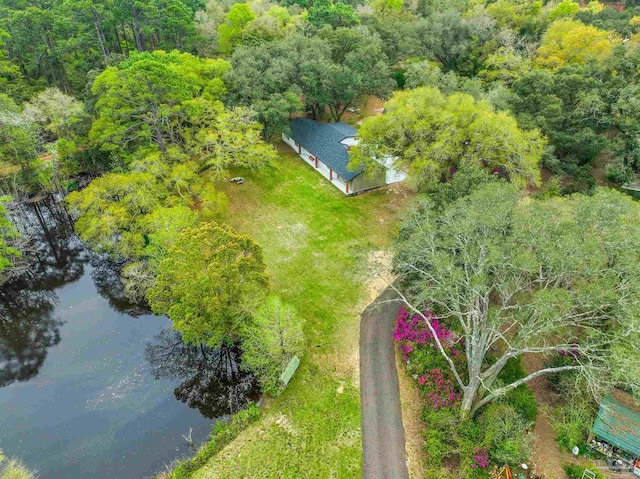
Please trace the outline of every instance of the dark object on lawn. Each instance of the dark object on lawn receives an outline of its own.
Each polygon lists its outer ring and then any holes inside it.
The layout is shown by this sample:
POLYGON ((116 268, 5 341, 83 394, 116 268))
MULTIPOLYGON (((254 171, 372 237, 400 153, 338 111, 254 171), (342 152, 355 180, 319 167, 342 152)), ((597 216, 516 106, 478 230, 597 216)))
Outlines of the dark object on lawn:
POLYGON ((235 177, 231 179, 228 181, 233 182, 238 184, 242 184, 244 182, 244 178, 242 177, 235 177))

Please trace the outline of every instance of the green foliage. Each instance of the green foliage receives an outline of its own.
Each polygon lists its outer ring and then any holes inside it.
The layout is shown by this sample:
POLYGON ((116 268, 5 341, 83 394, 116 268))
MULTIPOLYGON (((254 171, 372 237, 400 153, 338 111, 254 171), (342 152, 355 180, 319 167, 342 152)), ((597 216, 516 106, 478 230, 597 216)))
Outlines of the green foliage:
POLYGON ((242 30, 242 44, 254 45, 266 42, 270 42, 287 36, 298 30, 298 27, 304 22, 302 14, 298 15, 292 14, 284 7, 277 5, 272 5, 265 2, 267 10, 259 14, 242 30))
POLYGON ((242 34, 243 30, 255 17, 255 15, 247 3, 236 3, 231 8, 218 28, 218 40, 219 50, 223 53, 230 54, 234 48, 242 39, 242 34))
POLYGON ((15 248, 12 243, 18 235, 16 228, 8 217, 8 212, 6 204, 11 199, 7 197, 0 197, 0 279, 6 270, 10 269, 13 264, 14 259, 21 255, 20 251, 15 248))
POLYGON ((570 17, 575 15, 579 11, 580 7, 579 3, 575 2, 572 0, 564 0, 557 4, 553 9, 549 11, 548 20, 552 22, 561 17, 570 17))
POLYGON ((245 429, 261 417, 260 409, 252 403, 247 408, 233 415, 229 422, 223 421, 217 421, 211 433, 210 433, 208 442, 202 446, 195 456, 184 461, 180 461, 171 471, 168 476, 168 479, 186 479, 192 477, 192 473, 207 463, 207 461, 223 449, 228 444, 232 441, 245 429))
POLYGON ((38 128, 36 124, 25 117, 16 103, 6 95, 0 93, 0 163, 5 167, 3 172, 5 176, 13 177, 19 190, 30 194, 42 189, 46 189, 50 185, 51 179, 51 168, 42 160, 41 155, 44 151, 42 142, 38 134, 38 128))
MULTIPOLYGON (((530 424, 535 423, 537 415, 538 407, 535 397, 528 385, 524 384, 512 390, 507 393, 502 400, 510 406, 526 420, 530 424)), ((527 376, 527 373, 523 366, 522 357, 510 358, 505 364, 499 375, 499 380, 506 384, 510 384, 527 376)))
POLYGON ((492 404, 484 411, 479 419, 479 426, 484 435, 482 445, 489 449, 491 458, 494 464, 506 464, 514 466, 526 462, 530 455, 532 435, 528 433, 533 423, 520 414, 515 407, 501 404, 492 404))
POLYGON ((179 231, 181 227, 194 224, 198 214, 194 210, 195 206, 206 202, 208 215, 216 216, 226 209, 226 201, 224 196, 216 192, 212 185, 196 174, 196 165, 192 163, 177 164, 172 167, 152 157, 133 164, 134 173, 109 173, 93 181, 82 191, 70 193, 66 200, 72 212, 77 215, 76 229, 82 238, 95 249, 123 259, 136 258, 149 253, 149 249, 160 247, 154 243, 155 233, 162 231, 165 236, 170 230, 179 231), (172 219, 157 221, 164 216, 172 219))
POLYGON ((5 31, 0 28, 0 92, 5 93, 14 100, 18 102, 28 97, 31 92, 29 87, 26 83, 18 65, 17 65, 10 60, 6 45, 6 41, 12 37, 5 31))
POLYGON ((373 10, 381 15, 387 15, 399 12, 402 10, 404 0, 375 0, 371 2, 373 10))
POLYGON ((246 235, 238 234, 228 226, 204 223, 196 227, 185 228, 168 249, 168 256, 160 263, 155 283, 147 292, 147 300, 156 314, 167 314, 173 322, 174 328, 182 333, 184 342, 195 344, 205 343, 212 347, 219 347, 223 342, 232 343, 240 339, 242 327, 249 319, 254 306, 260 302, 267 286, 265 267, 259 246, 246 235))
POLYGON ((84 109, 83 103, 70 96, 65 94, 56 88, 50 88, 41 92, 26 103, 24 107, 23 116, 27 119, 37 124, 53 139, 57 139, 64 137, 71 139, 78 133, 87 133, 81 130, 86 129, 87 115, 84 109))
POLYGON ((303 107, 316 118, 321 118, 328 107, 335 121, 339 121, 347 109, 358 101, 363 95, 370 94, 386 97, 390 91, 393 83, 389 76, 388 60, 384 54, 381 41, 365 31, 341 28, 336 30, 325 28, 321 32, 322 37, 311 37, 295 36, 283 40, 255 46, 237 48, 231 60, 234 67, 225 79, 230 85, 229 98, 233 104, 245 105, 254 109, 265 126, 265 136, 270 137, 288 130, 289 115, 303 107))
POLYGON ((488 407, 478 419, 460 422, 457 412, 448 408, 437 409, 425 408, 421 416, 424 423, 429 425, 424 432, 424 444, 428 477, 442 477, 441 467, 446 463, 455 462, 459 463, 455 470, 447 469, 446 477, 465 478, 489 478, 488 469, 478 468, 473 457, 481 451, 487 451, 491 465, 518 465, 527 460, 531 450, 532 435, 526 432, 532 425, 508 405, 495 404, 488 407))
POLYGON ((186 53, 157 51, 152 53, 135 54, 117 67, 109 67, 97 77, 93 84, 92 93, 97 96, 96 109, 98 116, 91 127, 90 138, 105 150, 135 153, 139 149, 153 145, 164 154, 171 145, 180 143, 181 136, 189 127, 189 102, 201 98, 207 101, 214 101, 220 98, 225 90, 221 77, 231 66, 223 60, 199 59, 186 53))
POLYGON ((568 403, 553 410, 553 417, 552 426, 556 435, 556 439, 561 448, 565 451, 570 451, 576 446, 580 447, 585 443, 587 439, 594 420, 596 411, 591 405, 589 401, 577 394, 572 394, 568 403))
POLYGON ((451 176, 451 180, 447 182, 441 182, 433 185, 427 192, 428 197, 434 210, 440 211, 449 205, 456 202, 459 199, 469 195, 476 189, 485 184, 498 181, 497 175, 487 175, 484 171, 474 168, 464 168, 457 171, 451 176))
POLYGON ((78 218, 75 227, 81 238, 95 250, 105 252, 117 260, 127 262, 123 271, 123 280, 127 294, 132 300, 142 300, 147 289, 152 285, 156 269, 181 230, 189 226, 195 226, 199 219, 209 220, 218 218, 227 208, 227 197, 215 189, 208 174, 199 174, 199 165, 191 161, 182 161, 180 156, 165 160, 157 152, 131 164, 131 173, 108 173, 94 180, 83 190, 70 193, 66 198, 70 211, 78 218))
POLYGON ((505 0, 499 0, 492 3, 487 6, 487 13, 495 19, 500 27, 508 27, 514 29, 522 29, 537 16, 540 12, 542 5, 542 1, 518 2, 513 2, 505 0))
POLYGON ((410 89, 426 86, 437 87, 444 95, 450 95, 457 92, 467 93, 475 98, 480 98, 485 93, 483 85, 480 81, 459 75, 452 71, 444 73, 441 68, 432 62, 417 62, 411 64, 407 70, 405 76, 405 86, 410 89))
POLYGON ((535 422, 538 410, 538 405, 535 397, 530 388, 526 385, 521 385, 505 395, 504 401, 511 406, 525 419, 530 423, 535 422))
POLYGON ((558 177, 555 176, 548 179, 544 184, 542 189, 538 192, 533 195, 534 197, 542 199, 547 199, 559 196, 561 193, 561 186, 558 177))
POLYGON ((439 62, 445 70, 454 70, 459 74, 473 76, 479 71, 484 59, 483 45, 495 37, 495 22, 482 11, 472 10, 464 13, 449 2, 429 13, 419 26, 418 37, 423 51, 427 57, 439 62))
POLYGON ((563 468, 569 478, 570 479, 582 479, 585 469, 589 469, 591 471, 595 473, 596 479, 606 479, 606 476, 599 470, 597 465, 593 464, 588 464, 587 467, 575 465, 565 465, 563 468))
POLYGON ((478 73, 486 82, 491 83, 498 81, 509 86, 529 71, 532 67, 532 63, 530 59, 517 52, 513 47, 501 47, 497 50, 488 56, 484 63, 484 68, 478 73))
POLYGON ((280 388, 279 377, 293 356, 302 357, 304 343, 303 322, 294 307, 284 303, 276 296, 272 296, 257 310, 242 331, 243 364, 256 374, 260 381, 263 392, 278 393, 280 388))
POLYGON ((545 142, 537 130, 524 131, 519 128, 514 118, 504 112, 496 112, 486 100, 477 101, 467 94, 455 94, 445 97, 437 88, 423 87, 411 91, 397 92, 385 106, 384 114, 366 119, 359 131, 360 142, 353 150, 353 167, 364 165, 375 167, 376 159, 388 156, 397 157, 399 162, 422 188, 427 188, 449 174, 451 168, 476 168, 501 171, 517 184, 536 183, 540 180, 538 166, 545 142))
POLYGON ((71 209, 79 217, 75 227, 82 238, 95 248, 127 262, 123 270, 123 279, 128 297, 141 300, 154 280, 156 270, 181 230, 198 222, 218 219, 227 206, 226 196, 214 189, 211 175, 220 176, 229 165, 254 167, 268 163, 275 158, 275 150, 261 140, 261 127, 253 118, 253 113, 244 108, 229 110, 217 99, 226 91, 221 78, 231 66, 224 60, 199 59, 187 53, 157 51, 132 55, 118 66, 108 68, 94 80, 92 91, 97 97, 95 108, 98 114, 89 134, 92 141, 103 149, 126 157, 124 172, 106 174, 81 191, 72 193, 67 199, 71 209))
POLYGON ((313 6, 308 9, 309 15, 309 22, 316 27, 321 27, 325 25, 329 25, 335 28, 346 27, 351 27, 360 23, 353 6, 340 2, 335 3, 331 0, 317 0, 313 2, 313 6))
POLYGON ((0 479, 36 479, 36 474, 24 465, 18 460, 13 458, 9 459, 6 458, 0 449, 0 479))
POLYGON ((541 67, 554 70, 569 64, 584 64, 601 62, 611 55, 616 44, 620 43, 621 39, 614 34, 594 27, 585 25, 577 20, 561 19, 554 22, 546 32, 537 51, 536 64, 541 67))
MULTIPOLYGON (((524 75, 513 83, 513 95, 510 99, 511 106, 517 117, 520 124, 526 127, 538 127, 549 139, 549 148, 544 161, 546 166, 556 173, 562 173, 573 176, 573 187, 568 191, 583 191, 592 189, 595 183, 589 167, 579 169, 596 158, 604 148, 613 144, 602 136, 613 120, 619 124, 628 121, 630 125, 634 122, 631 108, 625 110, 624 114, 612 116, 610 99, 606 91, 602 89, 602 84, 592 77, 590 67, 573 66, 563 68, 553 73, 541 70, 534 70, 524 75)), ((620 156, 630 155, 634 148, 630 144, 618 142, 615 144, 620 156)))
POLYGON ((38 89, 48 86, 56 86, 66 93, 83 91, 89 71, 95 69, 102 69, 112 55, 125 55, 132 51, 149 51, 161 49, 176 49, 191 50, 196 42, 196 30, 193 23, 193 15, 201 3, 189 0, 139 0, 135 2, 118 2, 113 0, 73 1, 61 1, 54 4, 19 2, 11 2, 5 5, 0 14, 0 27, 11 34, 5 41, 12 60, 18 65, 26 83, 38 89))
MULTIPOLYGON (((517 381, 502 385, 499 374, 509 360, 530 351, 562 351, 570 348, 589 361, 574 362, 564 367, 541 369, 547 374, 571 370, 581 374, 591 390, 608 387, 614 382, 622 381, 633 387, 639 385, 636 376, 622 374, 621 368, 635 368, 628 353, 617 361, 618 352, 610 346, 619 342, 625 350, 633 346, 628 334, 640 328, 633 319, 640 304, 632 292, 640 287, 640 273, 632 265, 635 252, 640 250, 640 230, 636 230, 640 209, 629 197, 611 190, 596 190, 593 196, 575 195, 568 198, 520 201, 518 191, 509 184, 493 183, 484 186, 440 211, 420 209, 411 216, 402 232, 395 261, 396 271, 401 274, 419 309, 434 307, 437 314, 461 318, 461 336, 467 345, 464 371, 475 371, 481 380, 465 379, 454 363, 449 368, 461 377, 459 386, 463 391, 462 410, 476 411, 483 405, 503 396, 521 384, 517 381), (503 342, 501 331, 508 327, 512 330, 504 345, 505 353, 493 363, 488 361, 491 344, 503 342), (578 334, 580 325, 588 326, 588 332, 578 334), (466 323, 465 317, 480 318, 466 323)), ((533 408, 528 406, 529 399, 522 397, 523 411, 533 417, 533 408)))
POLYGON ((436 410, 429 408, 424 408, 421 417, 424 423, 431 425, 425 429, 424 438, 424 446, 426 453, 426 463, 431 468, 435 468, 441 465, 444 459, 451 453, 452 446, 456 438, 451 433, 458 423, 456 413, 448 408, 443 408, 436 410))

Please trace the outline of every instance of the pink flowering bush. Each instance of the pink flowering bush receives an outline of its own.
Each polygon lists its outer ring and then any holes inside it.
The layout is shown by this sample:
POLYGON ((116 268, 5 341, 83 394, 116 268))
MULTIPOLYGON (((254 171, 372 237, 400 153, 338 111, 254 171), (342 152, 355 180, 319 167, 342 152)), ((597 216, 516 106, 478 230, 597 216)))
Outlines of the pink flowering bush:
POLYGON ((466 421, 459 421, 459 404, 462 398, 454 378, 437 346, 436 337, 454 362, 466 362, 464 345, 459 337, 440 319, 430 310, 422 314, 412 314, 403 307, 397 315, 393 338, 398 344, 409 373, 417 380, 424 402, 422 418, 426 426, 424 434, 427 467, 439 472, 445 460, 459 472, 458 476, 467 479, 489 479, 490 462, 490 458, 501 451, 502 444, 497 442, 485 434, 486 424, 480 427, 476 420, 466 421))
POLYGON ((434 368, 430 371, 419 378, 419 384, 425 386, 426 391, 426 396, 432 408, 437 410, 443 407, 452 407, 461 399, 459 394, 456 393, 453 385, 453 381, 446 377, 441 368, 434 368))
POLYGON ((487 449, 474 448, 473 461, 471 468, 486 468, 489 464, 489 453, 487 449))
POLYGON ((436 410, 445 407, 453 407, 460 399, 460 395, 456 393, 452 378, 439 367, 440 354, 432 349, 437 347, 435 340, 436 336, 440 342, 454 357, 461 353, 455 346, 456 336, 442 323, 435 316, 431 310, 424 313, 424 316, 416 314, 411 317, 406 309, 402 308, 397 315, 394 333, 394 340, 399 343, 404 362, 409 362, 410 355, 416 359, 413 369, 417 374, 419 383, 431 407, 436 410), (429 326, 427 320, 433 329, 433 333, 429 326))
MULTIPOLYGON (((394 332, 394 340, 400 344, 400 348, 403 354, 403 361, 407 361, 410 353, 414 350, 416 344, 422 344, 436 346, 433 334, 429 328, 425 319, 416 313, 412 318, 404 307, 399 312, 396 319, 396 324, 394 332)), ((454 341, 454 337, 451 331, 438 320, 431 310, 423 314, 431 325, 441 343, 449 348, 453 347, 454 341)), ((457 349, 454 355, 460 353, 457 349)))

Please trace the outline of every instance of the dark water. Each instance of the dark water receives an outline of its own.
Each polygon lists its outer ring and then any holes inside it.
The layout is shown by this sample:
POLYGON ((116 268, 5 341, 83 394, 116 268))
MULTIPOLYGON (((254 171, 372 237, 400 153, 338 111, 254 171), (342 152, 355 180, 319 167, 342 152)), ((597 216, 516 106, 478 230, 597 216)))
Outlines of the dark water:
POLYGON ((21 213, 21 224, 33 238, 28 273, 0 287, 0 447, 8 456, 15 456, 39 472, 40 478, 138 478, 151 476, 173 460, 192 452, 183 435, 190 436, 196 444, 205 440, 215 420, 238 410, 249 400, 257 398, 257 388, 252 378, 238 368, 238 351, 233 349, 221 351, 185 345, 171 328, 168 318, 145 314, 145 309, 124 301, 116 269, 103 259, 90 254, 73 234, 65 211, 53 202, 44 202, 36 209, 26 206, 21 213))

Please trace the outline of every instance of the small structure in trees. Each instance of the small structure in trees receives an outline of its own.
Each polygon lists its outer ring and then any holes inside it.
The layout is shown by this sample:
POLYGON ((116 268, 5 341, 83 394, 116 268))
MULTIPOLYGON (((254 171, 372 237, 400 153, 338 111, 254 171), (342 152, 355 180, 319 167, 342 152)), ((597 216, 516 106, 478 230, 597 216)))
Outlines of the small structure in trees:
POLYGON ((283 133, 282 138, 302 158, 341 191, 348 195, 354 194, 386 185, 403 181, 408 176, 403 172, 394 168, 394 158, 389 158, 377 162, 384 167, 377 171, 366 172, 364 167, 352 171, 347 168, 350 160, 349 149, 358 143, 357 132, 353 127, 345 123, 321 123, 304 118, 296 118, 290 122, 290 135, 283 133))
POLYGON ((637 182, 625 184, 620 188, 627 193, 635 199, 640 199, 640 183, 637 182))
POLYGON ((592 436, 589 442, 589 446, 607 457, 611 468, 619 470, 633 471, 636 476, 640 477, 640 408, 630 395, 618 389, 614 389, 611 393, 607 394, 602 401, 598 414, 592 429, 592 436))

